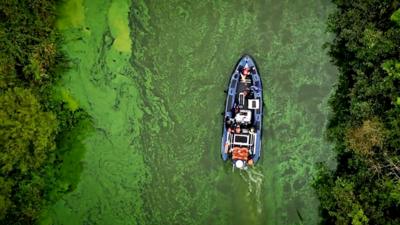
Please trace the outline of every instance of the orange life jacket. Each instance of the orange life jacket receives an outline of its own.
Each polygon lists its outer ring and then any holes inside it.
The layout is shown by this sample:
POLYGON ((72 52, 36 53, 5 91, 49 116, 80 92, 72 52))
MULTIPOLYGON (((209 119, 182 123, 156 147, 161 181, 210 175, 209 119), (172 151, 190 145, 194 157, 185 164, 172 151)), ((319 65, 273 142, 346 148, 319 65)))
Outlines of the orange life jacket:
POLYGON ((249 153, 248 149, 244 147, 240 148, 241 147, 235 147, 233 148, 232 159, 235 160, 243 160, 247 161, 249 153))

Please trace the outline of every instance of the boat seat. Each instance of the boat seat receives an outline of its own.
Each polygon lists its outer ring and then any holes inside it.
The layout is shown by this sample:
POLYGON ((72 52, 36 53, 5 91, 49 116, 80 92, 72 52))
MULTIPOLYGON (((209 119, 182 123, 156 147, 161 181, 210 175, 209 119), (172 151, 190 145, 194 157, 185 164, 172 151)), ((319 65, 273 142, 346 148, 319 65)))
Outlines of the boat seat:
POLYGON ((251 109, 259 109, 260 107, 259 108, 260 102, 259 104, 259 99, 248 99, 248 108, 251 109))

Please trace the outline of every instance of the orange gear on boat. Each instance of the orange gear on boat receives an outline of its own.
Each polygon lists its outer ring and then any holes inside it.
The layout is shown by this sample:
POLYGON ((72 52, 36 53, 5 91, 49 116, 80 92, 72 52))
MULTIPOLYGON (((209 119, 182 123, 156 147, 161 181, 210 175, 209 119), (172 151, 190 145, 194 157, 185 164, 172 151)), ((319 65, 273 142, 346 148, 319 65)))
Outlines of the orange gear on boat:
POLYGON ((234 147, 233 150, 232 159, 235 160, 242 160, 247 161, 248 159, 249 152, 247 148, 243 147, 243 148, 238 147, 234 147))

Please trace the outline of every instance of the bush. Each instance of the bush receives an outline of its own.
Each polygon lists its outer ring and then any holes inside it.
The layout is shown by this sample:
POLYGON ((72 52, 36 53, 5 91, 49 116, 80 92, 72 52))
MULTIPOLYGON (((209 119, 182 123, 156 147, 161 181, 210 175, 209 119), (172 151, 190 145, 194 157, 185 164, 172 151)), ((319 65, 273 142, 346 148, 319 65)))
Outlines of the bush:
POLYGON ((400 142, 400 91, 399 71, 400 60, 400 28, 399 24, 400 2, 396 1, 364 0, 347 1, 335 0, 337 11, 331 15, 328 24, 329 29, 336 35, 332 42, 328 43, 330 56, 340 70, 336 91, 329 101, 333 111, 327 130, 329 139, 335 143, 338 155, 337 159, 338 163, 336 171, 330 171, 326 168, 322 167, 314 185, 321 202, 321 214, 323 218, 322 224, 400 224, 399 190, 400 176, 400 162, 399 158, 400 142))
POLYGON ((52 96, 52 86, 62 71, 64 59, 57 47, 57 33, 55 29, 55 0, 15 0, 13 1, 1 1, 0 6, 0 148, 0 224, 34 224, 44 205, 51 200, 55 201, 61 194, 72 189, 61 189, 60 186, 69 186, 73 188, 80 172, 79 161, 82 152, 78 152, 63 148, 60 151, 60 143, 79 122, 88 116, 76 106, 74 110, 65 107, 63 102, 52 96), (75 179, 65 176, 66 171, 72 171, 67 167, 63 167, 64 163, 75 167, 72 174, 67 174, 75 179), (74 162, 70 162, 73 155, 74 162))

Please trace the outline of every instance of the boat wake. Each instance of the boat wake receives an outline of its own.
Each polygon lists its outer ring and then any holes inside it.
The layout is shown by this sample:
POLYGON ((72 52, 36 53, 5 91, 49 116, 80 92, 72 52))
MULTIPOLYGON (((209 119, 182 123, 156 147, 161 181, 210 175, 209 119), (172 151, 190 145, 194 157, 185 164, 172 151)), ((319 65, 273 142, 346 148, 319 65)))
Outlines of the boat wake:
POLYGON ((240 175, 243 179, 248 185, 248 192, 247 194, 249 198, 251 194, 255 198, 257 205, 256 205, 258 214, 259 213, 260 215, 262 211, 262 205, 261 194, 262 186, 264 175, 256 168, 252 168, 247 170, 242 170, 240 171, 240 175))

